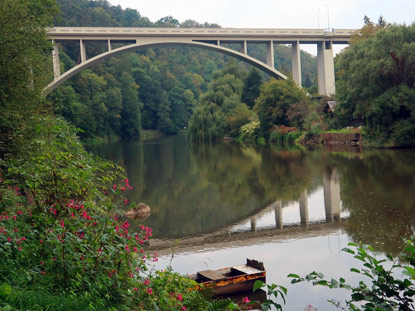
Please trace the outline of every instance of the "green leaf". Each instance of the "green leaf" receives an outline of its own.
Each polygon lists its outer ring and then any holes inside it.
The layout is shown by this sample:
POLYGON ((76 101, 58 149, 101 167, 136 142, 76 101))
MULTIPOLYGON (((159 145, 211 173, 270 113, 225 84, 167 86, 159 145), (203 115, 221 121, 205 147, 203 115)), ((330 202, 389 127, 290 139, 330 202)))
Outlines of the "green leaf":
POLYGON ((415 277, 415 270, 414 268, 409 266, 405 266, 404 269, 406 270, 402 273, 404 273, 409 276, 415 277))
POLYGON ((299 279, 301 277, 299 275, 290 273, 287 277, 295 278, 299 279))
POLYGON ((264 282, 263 282, 259 280, 258 280, 256 281, 255 281, 253 289, 253 293, 254 292, 259 289, 263 287, 264 286, 264 282))

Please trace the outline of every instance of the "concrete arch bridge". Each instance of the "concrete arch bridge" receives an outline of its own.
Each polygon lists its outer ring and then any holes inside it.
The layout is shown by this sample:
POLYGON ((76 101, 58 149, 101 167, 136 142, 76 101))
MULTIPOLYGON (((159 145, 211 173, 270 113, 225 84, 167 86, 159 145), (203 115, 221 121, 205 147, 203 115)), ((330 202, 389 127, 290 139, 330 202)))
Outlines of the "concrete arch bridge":
POLYGON ((256 29, 218 28, 132 28, 110 27, 56 27, 49 30, 49 35, 55 45, 52 54, 53 59, 54 79, 45 89, 46 94, 80 71, 98 62, 115 55, 142 47, 149 47, 179 45, 190 46, 208 49, 232 56, 251 64, 275 78, 284 79, 288 78, 274 67, 274 44, 290 44, 292 48, 292 75, 295 82, 301 86, 301 73, 300 44, 317 44, 318 70, 318 93, 330 96, 335 93, 334 67, 333 56, 333 44, 348 44, 351 36, 355 31, 351 29, 256 29), (59 52, 57 42, 78 41, 80 48, 80 58, 81 62, 71 69, 64 73, 60 73, 59 52), (266 63, 258 60, 248 55, 247 44, 265 44, 267 48, 266 63), (88 42, 104 42, 108 45, 107 51, 87 60, 86 48, 88 42), (240 45, 240 52, 221 45, 231 43, 240 45), (113 49, 113 43, 123 43, 128 45, 113 49))

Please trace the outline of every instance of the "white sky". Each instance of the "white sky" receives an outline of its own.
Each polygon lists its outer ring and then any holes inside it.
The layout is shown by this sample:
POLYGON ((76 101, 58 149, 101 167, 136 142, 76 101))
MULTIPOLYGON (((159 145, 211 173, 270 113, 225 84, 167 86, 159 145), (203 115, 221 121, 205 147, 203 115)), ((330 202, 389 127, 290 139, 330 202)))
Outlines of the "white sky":
POLYGON ((109 0, 110 4, 137 9, 141 15, 147 17, 154 22, 162 17, 170 15, 182 22, 187 19, 191 19, 201 22, 217 23, 223 27, 244 28, 317 28, 320 22, 320 28, 327 28, 329 14, 330 28, 360 28, 363 24, 363 18, 365 14, 375 22, 381 14, 388 22, 400 24, 404 23, 409 24, 415 22, 415 0, 109 0))
MULTIPOLYGON (((415 0, 107 0, 113 5, 120 5, 124 9, 128 7, 138 10, 141 15, 147 17, 153 22, 170 15, 182 22, 189 18, 200 23, 206 22, 219 24, 223 27, 242 28, 326 28, 330 22, 330 28, 356 29, 363 27, 363 18, 365 14, 375 23, 381 14, 389 23, 412 24, 415 20, 415 0)), ((316 55, 316 47, 312 45, 302 45, 301 48, 312 54, 316 55)), ((337 54, 344 46, 335 45, 333 51, 337 54)))

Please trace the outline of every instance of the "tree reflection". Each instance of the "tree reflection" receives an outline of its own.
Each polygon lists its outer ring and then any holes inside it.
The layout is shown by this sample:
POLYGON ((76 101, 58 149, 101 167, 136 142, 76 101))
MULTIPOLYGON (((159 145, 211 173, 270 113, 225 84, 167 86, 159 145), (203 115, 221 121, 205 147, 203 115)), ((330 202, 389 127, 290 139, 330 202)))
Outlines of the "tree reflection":
POLYGON ((346 226, 346 231, 354 241, 373 245, 376 250, 397 253, 402 245, 402 237, 408 237, 415 232, 415 204, 413 197, 415 190, 415 154, 410 150, 384 150, 366 151, 362 153, 330 152, 319 150, 287 149, 275 147, 254 147, 231 143, 203 144, 188 144, 183 136, 174 136, 151 142, 135 142, 111 144, 96 148, 95 152, 115 161, 125 167, 129 179, 135 188, 128 198, 132 201, 143 202, 151 206, 151 216, 144 223, 152 227, 155 236, 159 238, 170 238, 185 237, 214 232, 251 218, 256 232, 256 215, 270 207, 274 210, 275 228, 284 230, 282 212, 287 204, 298 202, 301 223, 305 226, 309 223, 307 195, 324 187, 324 200, 325 222, 340 222, 341 210, 349 212, 350 218, 346 226))

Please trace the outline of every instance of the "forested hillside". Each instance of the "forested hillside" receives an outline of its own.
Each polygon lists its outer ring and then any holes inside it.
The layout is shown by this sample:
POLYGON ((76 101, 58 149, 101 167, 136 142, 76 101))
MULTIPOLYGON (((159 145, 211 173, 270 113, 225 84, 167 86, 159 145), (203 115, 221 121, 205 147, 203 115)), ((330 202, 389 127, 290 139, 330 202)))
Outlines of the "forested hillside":
MULTIPOLYGON (((143 48, 131 53, 125 53, 107 60, 79 73, 52 93, 50 97, 57 105, 58 112, 82 130, 81 136, 85 138, 99 137, 120 137, 124 139, 135 139, 140 137, 141 130, 155 130, 164 134, 173 134, 186 127, 193 110, 197 105, 201 94, 207 91, 207 85, 211 82, 214 72, 223 68, 232 59, 221 54, 200 49, 176 46, 167 48, 143 48)), ((169 15, 154 22, 143 16, 136 10, 114 6, 103 0, 95 1, 81 0, 77 1, 67 0, 57 0, 62 14, 55 21, 55 26, 159 27, 221 27, 217 24, 201 23, 189 19, 181 23, 169 15)), ((61 68, 66 71, 80 61, 79 45, 74 43, 65 43, 60 46, 61 68)), ((307 87, 312 87, 316 82, 316 59, 309 54, 302 52, 303 84, 307 87)), ((288 74, 291 70, 291 48, 278 44, 275 48, 275 60, 276 68, 288 74)), ((264 60, 265 56, 265 45, 248 45, 248 55, 264 60)), ((87 56, 92 57, 106 50, 105 44, 87 44, 87 56)), ((246 75, 250 67, 242 62, 236 62, 242 74, 246 75)))

